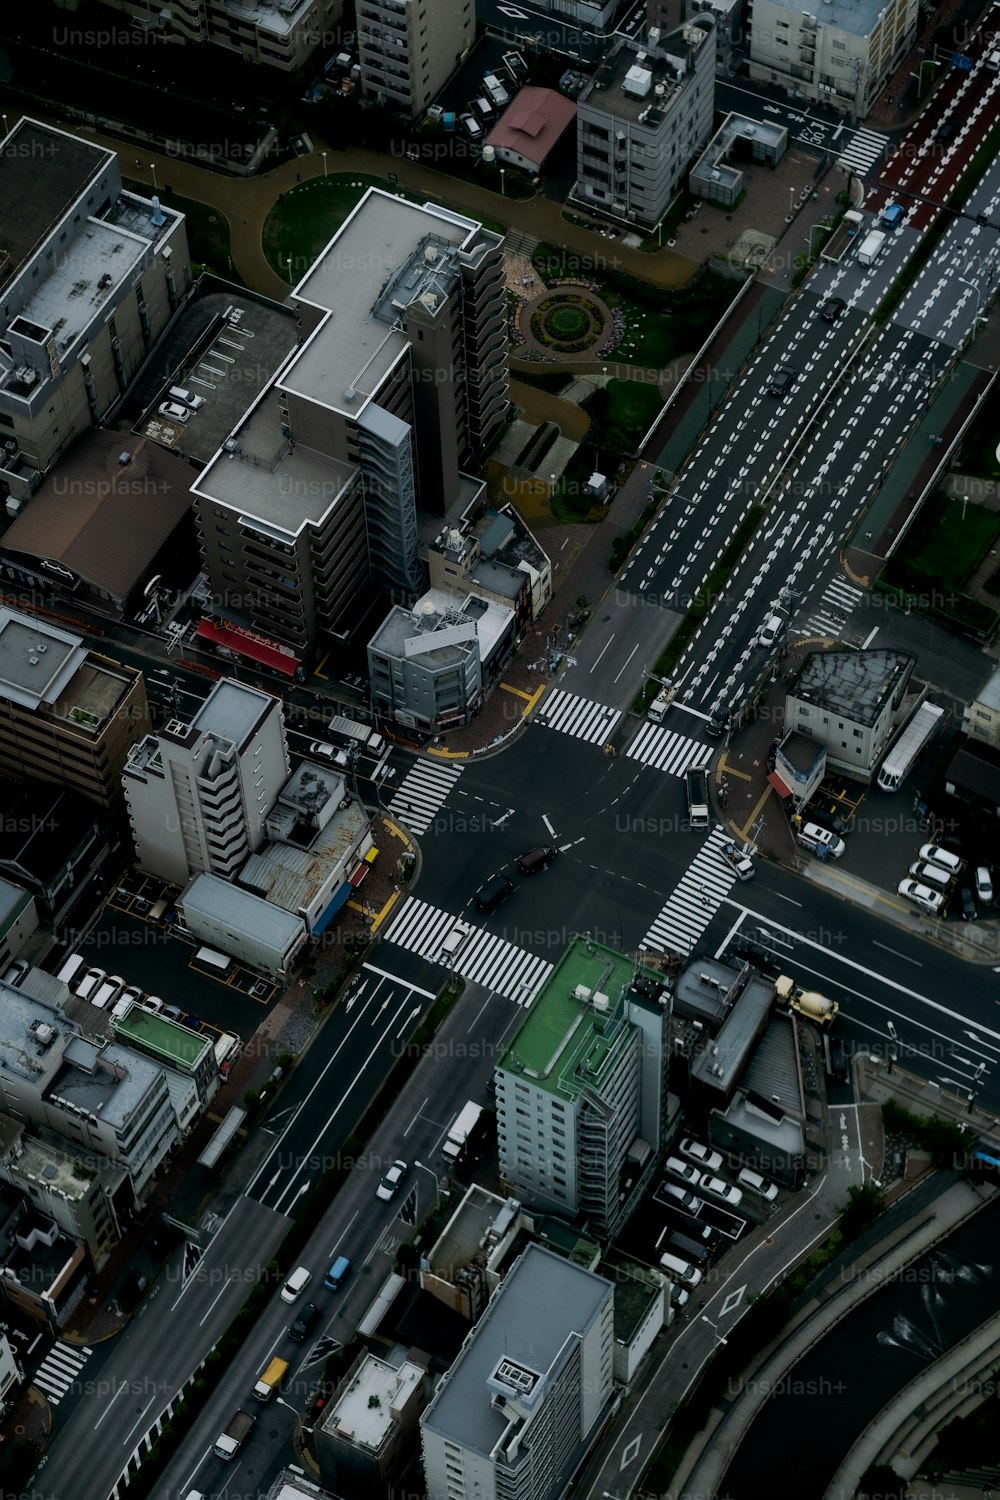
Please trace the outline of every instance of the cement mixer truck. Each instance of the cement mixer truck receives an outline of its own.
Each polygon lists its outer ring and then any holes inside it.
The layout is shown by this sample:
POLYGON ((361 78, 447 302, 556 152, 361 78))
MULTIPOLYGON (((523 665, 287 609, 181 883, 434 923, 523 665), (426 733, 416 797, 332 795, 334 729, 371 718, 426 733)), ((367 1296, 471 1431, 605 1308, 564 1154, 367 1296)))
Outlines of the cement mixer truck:
POLYGON ((780 976, 775 982, 776 993, 779 1000, 788 1006, 791 1010, 821 1026, 827 1027, 831 1025, 839 1012, 839 1004, 815 992, 806 991, 795 985, 794 981, 786 976, 780 976))

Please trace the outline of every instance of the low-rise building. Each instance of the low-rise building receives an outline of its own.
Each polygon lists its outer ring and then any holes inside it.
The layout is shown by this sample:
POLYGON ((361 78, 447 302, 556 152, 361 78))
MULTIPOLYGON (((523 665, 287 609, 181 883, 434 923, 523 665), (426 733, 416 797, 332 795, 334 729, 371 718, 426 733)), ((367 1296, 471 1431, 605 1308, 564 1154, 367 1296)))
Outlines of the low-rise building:
POLYGON ((517 512, 508 505, 494 510, 479 497, 445 526, 427 549, 430 587, 465 600, 471 590, 492 603, 509 606, 514 612, 516 630, 519 638, 550 601, 553 587, 551 561, 517 512))
POLYGON ((337 1495, 345 1500, 368 1500, 371 1495, 387 1493, 411 1457, 415 1456, 419 1434, 419 1418, 428 1401, 428 1378, 424 1366, 408 1358, 394 1363, 363 1351, 353 1362, 316 1424, 314 1442, 322 1479, 336 1485, 337 1495))
MULTIPOLYGON (((208 43, 235 53, 248 64, 269 67, 289 73, 305 66, 317 48, 328 48, 336 43, 344 0, 244 0, 172 0, 170 7, 158 7, 143 0, 101 0, 102 4, 128 17, 132 27, 153 37, 153 41, 201 46, 208 43)), ((77 0, 61 0, 62 9, 76 10, 77 0)))
POLYGON ((395 605, 369 641, 367 653, 372 699, 376 711, 402 725, 433 734, 468 723, 478 710, 489 687, 497 680, 513 651, 517 641, 515 612, 510 606, 493 603, 471 592, 463 599, 442 590, 430 590, 410 609, 395 605))
POLYGON ((906 652, 868 649, 809 653, 785 697, 784 726, 826 746, 828 766, 864 783, 870 782, 896 729, 913 710, 916 700, 907 692, 917 659, 906 652))
POLYGON ((749 159, 771 167, 776 166, 787 152, 788 132, 785 126, 730 113, 690 171, 688 182, 689 190, 693 196, 727 207, 734 207, 745 192, 745 171, 732 164, 730 158, 735 151, 739 150, 741 160, 749 159))
POLYGON ((83 1241, 95 1268, 99 1270, 120 1238, 121 1231, 116 1212, 116 1197, 125 1174, 121 1169, 58 1145, 52 1140, 28 1133, 23 1123, 0 1114, 0 1179, 24 1196, 43 1219, 51 1219, 68 1239, 83 1241))
POLYGON ((0 1288, 5 1299, 21 1313, 55 1331, 64 1326, 86 1293, 88 1284, 88 1257, 83 1243, 64 1234, 54 1219, 37 1211, 17 1190, 0 1190, 0 1288))
POLYGON ((0 774, 18 779, 47 781, 74 790, 116 818, 124 814, 121 772, 132 745, 150 730, 149 710, 142 672, 91 651, 82 638, 35 616, 0 607, 0 774))
POLYGON ((974 700, 963 711, 963 728, 970 741, 977 742, 1000 750, 1000 667, 988 677, 974 700))
POLYGON ((673 1321, 674 1312, 670 1298, 670 1283, 661 1272, 622 1258, 601 1263, 601 1272, 614 1284, 614 1373, 616 1384, 625 1390, 632 1384, 658 1334, 673 1321))
POLYGON ((988 815, 1000 816, 1000 750, 988 744, 976 744, 967 740, 959 748, 945 772, 945 790, 950 795, 980 808, 988 815))
POLYGON ((500 1283, 502 1265, 524 1224, 520 1204, 516 1198, 503 1199, 477 1184, 472 1184, 443 1228, 437 1241, 426 1253, 420 1272, 420 1287, 471 1322, 477 1320, 500 1283))
POLYGON ((308 932, 303 919, 248 891, 240 889, 212 874, 203 873, 194 877, 178 899, 177 907, 187 931, 196 939, 239 960, 250 968, 274 979, 287 978, 297 957, 308 941, 308 932))
POLYGON ((684 180, 692 161, 711 136, 714 115, 715 29, 711 16, 701 15, 665 34, 652 30, 643 45, 621 37, 613 46, 577 100, 577 179, 572 196, 589 209, 647 230, 656 228, 684 180))
POLYGON ((549 158, 576 119, 576 104, 552 89, 526 86, 520 90, 494 127, 488 133, 485 144, 494 149, 496 161, 517 167, 532 176, 540 174, 549 158))
POLYGON ((109 1023, 112 1034, 133 1052, 140 1053, 154 1061, 163 1071, 171 1103, 181 1133, 189 1131, 218 1092, 220 1081, 213 1035, 199 1032, 133 1004, 123 1016, 111 1015, 109 1023))
POLYGON ((104 826, 96 808, 81 796, 44 783, 14 783, 0 780, 0 803, 5 811, 0 823, 0 872, 32 894, 41 918, 50 926, 56 925, 62 913, 96 880, 108 856, 109 848, 104 826))
POLYGON ((424 1470, 428 1495, 522 1495, 534 1500, 554 1500, 562 1494, 608 1413, 613 1390, 614 1287, 607 1280, 533 1244, 519 1257, 466 1340, 450 1371, 444 1375, 421 1419, 424 1470))
POLYGON ((752 0, 749 33, 749 78, 789 90, 799 99, 816 101, 859 121, 865 118, 888 79, 914 41, 918 16, 918 0, 829 0, 807 13, 802 0, 752 0))

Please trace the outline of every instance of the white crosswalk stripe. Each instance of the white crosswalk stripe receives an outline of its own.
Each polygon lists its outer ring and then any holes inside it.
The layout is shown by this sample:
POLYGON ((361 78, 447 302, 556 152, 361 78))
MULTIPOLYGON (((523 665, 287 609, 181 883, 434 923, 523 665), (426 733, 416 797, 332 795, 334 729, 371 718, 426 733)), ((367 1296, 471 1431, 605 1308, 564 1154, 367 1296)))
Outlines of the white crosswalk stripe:
POLYGON ((730 836, 725 830, 716 827, 709 836, 644 938, 643 947, 688 956, 736 880, 736 875, 720 852, 730 836))
POLYGON ((863 591, 847 583, 838 576, 827 585, 821 597, 810 609, 805 621, 805 627, 813 633, 826 636, 839 635, 844 628, 851 614, 864 595, 863 591))
POLYGON ((77 1347, 57 1342, 44 1359, 30 1382, 44 1394, 50 1405, 58 1405, 93 1352, 90 1347, 77 1347))
POLYGON ((537 722, 591 743, 602 743, 606 741, 621 717, 621 711, 569 693, 563 690, 556 690, 544 698, 537 717, 537 722))
MULTIPOLYGON (((553 969, 551 963, 483 929, 477 928, 464 916, 471 933, 448 965, 454 972, 525 1007, 529 1006, 553 969)), ((441 945, 458 920, 455 915, 415 898, 410 898, 384 935, 387 940, 432 961, 437 961, 441 955, 441 945)))
POLYGON ((461 775, 463 767, 428 761, 418 761, 406 775, 388 806, 388 811, 414 833, 419 834, 425 832, 461 775))
POLYGON ((859 176, 866 176, 887 150, 890 138, 881 133, 862 128, 853 133, 841 154, 837 165, 859 176))
POLYGON ((708 761, 711 752, 704 744, 690 739, 680 734, 646 722, 625 750, 627 756, 666 773, 680 777, 693 765, 708 761))

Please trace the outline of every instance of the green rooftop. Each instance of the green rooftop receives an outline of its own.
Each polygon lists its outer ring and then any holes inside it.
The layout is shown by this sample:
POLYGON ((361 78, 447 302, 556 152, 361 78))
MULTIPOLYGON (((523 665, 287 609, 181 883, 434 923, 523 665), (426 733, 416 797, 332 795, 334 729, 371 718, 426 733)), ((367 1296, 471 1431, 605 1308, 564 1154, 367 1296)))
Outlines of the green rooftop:
POLYGON ((582 937, 575 937, 533 1003, 525 1021, 512 1040, 500 1064, 501 1069, 529 1078, 534 1085, 568 1098, 579 1094, 587 1080, 580 1065, 585 1062, 590 1081, 599 1076, 620 1046, 628 1044, 631 1029, 622 1024, 621 994, 638 973, 662 987, 663 976, 637 965, 629 956, 582 937), (607 1007, 596 1009, 592 999, 577 997, 578 988, 607 997, 607 1007))
POLYGON ((210 1037, 148 1011, 134 1004, 126 1016, 112 1019, 112 1028, 116 1036, 125 1042, 131 1042, 150 1055, 160 1057, 163 1061, 181 1069, 193 1069, 203 1055, 206 1047, 214 1045, 210 1037))

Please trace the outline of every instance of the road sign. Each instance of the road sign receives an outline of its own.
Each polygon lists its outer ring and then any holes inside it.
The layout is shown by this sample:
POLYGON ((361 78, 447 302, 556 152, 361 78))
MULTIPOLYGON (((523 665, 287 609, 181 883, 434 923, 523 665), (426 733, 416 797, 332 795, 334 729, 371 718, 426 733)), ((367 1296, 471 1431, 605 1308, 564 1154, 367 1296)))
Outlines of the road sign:
POLYGON ((972 58, 966 55, 958 53, 953 53, 951 60, 952 67, 959 71, 970 72, 973 70, 974 62, 972 58))

